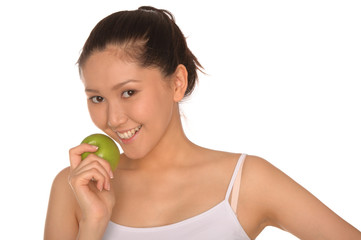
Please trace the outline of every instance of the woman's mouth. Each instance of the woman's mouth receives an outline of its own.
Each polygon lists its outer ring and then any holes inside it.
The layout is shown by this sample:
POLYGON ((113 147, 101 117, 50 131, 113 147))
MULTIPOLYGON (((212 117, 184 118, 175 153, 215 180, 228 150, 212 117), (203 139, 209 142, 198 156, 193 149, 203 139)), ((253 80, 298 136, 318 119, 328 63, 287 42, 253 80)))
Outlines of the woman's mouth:
POLYGON ((128 140, 130 139, 141 129, 142 125, 140 125, 137 127, 132 129, 125 132, 119 133, 121 132, 117 132, 118 137, 123 141, 124 140, 128 140))

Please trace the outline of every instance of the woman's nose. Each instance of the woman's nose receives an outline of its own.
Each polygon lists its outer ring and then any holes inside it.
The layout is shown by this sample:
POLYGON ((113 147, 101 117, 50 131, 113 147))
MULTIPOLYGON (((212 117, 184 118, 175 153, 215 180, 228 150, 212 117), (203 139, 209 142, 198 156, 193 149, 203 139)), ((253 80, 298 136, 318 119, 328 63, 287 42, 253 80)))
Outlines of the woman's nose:
POLYGON ((108 107, 108 111, 107 115, 108 119, 107 123, 111 129, 115 130, 122 125, 126 123, 128 119, 125 113, 122 108, 119 104, 109 104, 108 107))

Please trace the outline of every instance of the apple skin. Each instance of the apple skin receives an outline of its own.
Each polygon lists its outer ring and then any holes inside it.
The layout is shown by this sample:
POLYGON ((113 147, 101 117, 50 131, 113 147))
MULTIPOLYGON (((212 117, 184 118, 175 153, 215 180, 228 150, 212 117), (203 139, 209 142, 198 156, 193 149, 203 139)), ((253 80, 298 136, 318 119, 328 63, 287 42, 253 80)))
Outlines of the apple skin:
MULTIPOLYGON (((85 143, 93 145, 98 146, 98 150, 93 154, 95 154, 101 158, 109 162, 112 170, 113 171, 115 170, 119 162, 120 158, 120 152, 118 147, 114 141, 109 137, 103 134, 102 134, 96 133, 98 134, 94 134, 90 135, 84 139, 81 143, 85 143)), ((87 157, 87 156, 92 153, 88 152, 86 152, 81 155, 82 160, 87 157)))

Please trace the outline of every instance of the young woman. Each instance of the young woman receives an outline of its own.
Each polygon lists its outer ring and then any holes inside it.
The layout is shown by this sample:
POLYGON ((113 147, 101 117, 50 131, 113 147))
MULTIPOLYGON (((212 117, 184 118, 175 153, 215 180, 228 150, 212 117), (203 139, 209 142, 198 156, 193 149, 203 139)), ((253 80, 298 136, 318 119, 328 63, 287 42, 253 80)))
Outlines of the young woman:
POLYGON ((70 166, 59 173, 54 181, 50 198, 45 231, 45 239, 170 239, 175 240, 194 239, 255 239, 266 226, 275 226, 287 231, 302 239, 361 239, 361 233, 334 213, 307 191, 264 159, 244 154, 215 151, 197 146, 186 137, 183 130, 178 106, 182 99, 191 94, 197 79, 197 70, 202 67, 187 46, 184 36, 168 11, 143 6, 137 10, 117 12, 100 21, 91 33, 85 44, 78 62, 80 73, 88 99, 89 112, 95 125, 119 143, 123 150, 119 165, 114 173, 106 161, 92 154, 81 162, 81 154, 85 152, 96 152, 96 147, 84 143, 69 150, 70 166))

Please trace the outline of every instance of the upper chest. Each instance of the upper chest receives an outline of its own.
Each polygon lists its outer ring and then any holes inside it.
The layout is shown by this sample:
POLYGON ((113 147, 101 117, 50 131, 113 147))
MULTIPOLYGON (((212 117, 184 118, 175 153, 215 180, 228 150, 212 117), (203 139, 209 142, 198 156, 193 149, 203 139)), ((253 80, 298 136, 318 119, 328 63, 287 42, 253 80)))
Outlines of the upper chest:
POLYGON ((224 200, 230 178, 232 174, 232 164, 216 166, 211 164, 199 167, 179 169, 170 169, 166 171, 162 171, 149 173, 145 172, 119 171, 114 183, 116 202, 113 210, 112 221, 126 226, 143 227, 148 227, 165 225, 181 221, 197 215, 210 209, 224 200))

